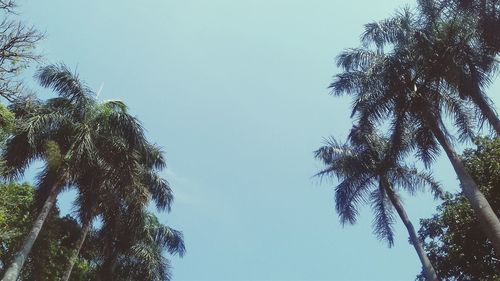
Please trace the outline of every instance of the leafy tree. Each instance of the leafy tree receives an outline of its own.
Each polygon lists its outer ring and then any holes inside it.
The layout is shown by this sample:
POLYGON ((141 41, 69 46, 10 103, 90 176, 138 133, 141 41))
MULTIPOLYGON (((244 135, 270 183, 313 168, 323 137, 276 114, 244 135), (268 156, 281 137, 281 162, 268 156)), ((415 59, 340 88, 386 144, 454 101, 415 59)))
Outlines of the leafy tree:
POLYGON ((12 244, 15 239, 24 233, 25 226, 31 222, 31 218, 29 212, 33 199, 33 190, 31 186, 27 184, 13 184, 2 185, 0 188, 0 246, 1 244, 0 259, 2 262, 2 267, 4 267, 9 256, 8 251, 12 249, 12 244))
POLYGON ((13 129, 14 127, 15 121, 15 117, 13 113, 6 107, 0 104, 0 142, 3 146, 3 144, 13 129))
POLYGON ((411 241, 421 262, 427 280, 438 280, 436 273, 424 250, 422 245, 397 193, 397 189, 402 189, 413 194, 417 191, 422 189, 425 185, 429 186, 436 196, 440 196, 441 190, 438 184, 429 173, 420 172, 414 168, 407 166, 396 158, 392 157, 390 144, 387 138, 381 137, 371 130, 364 130, 356 126, 351 132, 349 143, 340 144, 334 139, 328 141, 327 145, 316 151, 316 157, 324 162, 326 167, 317 174, 321 176, 336 176, 340 182, 335 190, 336 209, 340 217, 342 224, 348 223, 355 224, 359 206, 363 203, 370 203, 375 215, 374 224, 374 233, 381 239, 388 240, 389 246, 393 246, 393 237, 394 209, 396 210, 400 218, 406 227, 411 241))
POLYGON ((24 91, 21 81, 18 74, 27 67, 31 63, 39 61, 40 57, 35 50, 35 46, 44 36, 34 28, 26 25, 12 16, 15 16, 16 4, 14 0, 0 0, 0 11, 2 18, 0 22, 0 96, 10 101, 20 96, 24 91))
MULTIPOLYGON (((34 245, 32 252, 32 257, 27 260, 26 265, 21 273, 20 280, 58 280, 62 275, 62 269, 59 264, 68 258, 70 250, 71 244, 77 236, 80 229, 76 221, 72 218, 67 216, 60 219, 57 208, 54 208, 47 219, 47 227, 40 233, 40 237, 34 245)), ((34 198, 35 190, 31 185, 25 184, 13 184, 0 185, 0 273, 5 272, 5 265, 9 265, 14 256, 16 250, 23 242, 24 235, 29 229, 36 215, 36 210, 34 210, 34 198)), ((89 268, 84 268, 79 265, 79 269, 74 274, 76 280, 87 280, 91 272, 89 268)))
MULTIPOLYGON (((468 202, 462 194, 448 195, 448 199, 438 207, 437 212, 432 218, 422 219, 419 234, 422 240, 425 241, 424 246, 439 275, 446 280, 500 280, 500 260, 496 258, 491 242, 484 233, 477 231, 479 222, 472 211, 468 202)), ((476 143, 478 148, 466 150, 462 156, 466 168, 476 181, 498 215, 500 215, 500 171, 500 138, 494 139, 481 138, 476 143)))

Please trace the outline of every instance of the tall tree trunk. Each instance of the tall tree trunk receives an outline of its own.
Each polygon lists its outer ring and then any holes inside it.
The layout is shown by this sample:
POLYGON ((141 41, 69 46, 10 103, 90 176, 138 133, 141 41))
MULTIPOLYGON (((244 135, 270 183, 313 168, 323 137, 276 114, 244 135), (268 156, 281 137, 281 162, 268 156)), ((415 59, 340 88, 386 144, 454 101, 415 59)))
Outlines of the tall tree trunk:
POLYGON ((396 194, 387 181, 384 182, 384 187, 386 190, 390 200, 392 204, 395 208, 400 217, 404 224, 407 229, 411 242, 414 247, 421 262, 423 269, 424 274, 427 281, 438 281, 439 279, 426 253, 425 252, 421 242, 417 235, 416 231, 407 214, 401 202, 396 194))
POLYGON ((59 189, 59 181, 57 181, 52 187, 48 197, 45 201, 43 206, 22 246, 21 250, 17 252, 12 263, 8 268, 3 276, 2 281, 16 281, 31 250, 33 245, 37 238, 42 228, 45 221, 53 207, 57 197, 59 189))
POLYGON ((100 279, 97 280, 106 281, 114 281, 115 279, 115 273, 117 256, 114 249, 112 251, 105 261, 101 272, 100 273, 100 279))
POLYGON ((82 225, 82 230, 80 234, 80 236, 76 242, 75 247, 72 251, 65 271, 62 278, 61 277, 61 281, 65 281, 69 280, 73 267, 76 262, 78 258, 79 253, 82 247, 87 235, 91 228, 92 222, 92 220, 90 216, 89 217, 82 225))
POLYGON ((460 185, 464 195, 467 198, 480 222, 481 227, 489 239, 492 243, 496 253, 497 257, 500 257, 500 222, 498 218, 485 197, 467 171, 460 158, 453 149, 444 133, 438 125, 436 121, 428 120, 430 127, 438 141, 445 151, 455 171, 460 182, 460 185))
POLYGON ((97 281, 114 281, 114 273, 116 262, 117 255, 116 253, 117 249, 114 249, 115 245, 114 245, 114 235, 110 234, 107 238, 105 244, 103 252, 104 252, 104 260, 103 264, 101 268, 97 274, 97 281))

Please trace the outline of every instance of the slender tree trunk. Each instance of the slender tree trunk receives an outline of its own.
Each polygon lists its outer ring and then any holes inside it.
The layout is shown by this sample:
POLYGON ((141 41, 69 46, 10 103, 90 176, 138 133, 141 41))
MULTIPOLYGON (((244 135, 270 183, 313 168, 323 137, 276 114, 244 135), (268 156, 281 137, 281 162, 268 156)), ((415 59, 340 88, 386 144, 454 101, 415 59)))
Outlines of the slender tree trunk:
POLYGON ((423 269, 424 274, 427 281, 438 281, 439 279, 425 251, 412 223, 411 222, 401 202, 398 197, 389 185, 388 182, 384 182, 384 187, 386 190, 390 200, 392 204, 395 208, 400 217, 404 224, 407 229, 411 242, 414 247, 421 262, 423 269))
POLYGON ((90 216, 83 224, 82 226, 82 230, 73 250, 72 251, 65 271, 62 278, 61 277, 61 281, 65 281, 69 280, 73 267, 78 258, 79 253, 83 245, 87 235, 91 228, 92 222, 92 220, 90 216))
POLYGON ((59 189, 59 182, 56 182, 52 187, 49 195, 45 201, 43 206, 30 231, 22 246, 21 250, 17 252, 11 265, 9 266, 4 275, 2 281, 16 281, 31 250, 33 245, 37 238, 42 228, 45 221, 53 207, 56 200, 59 189))
POLYGON ((107 257, 105 262, 104 263, 103 268, 101 274, 101 278, 98 280, 105 281, 111 281, 115 280, 115 278, 114 274, 116 266, 116 261, 117 257, 115 251, 112 250, 112 253, 107 257))
POLYGON ((98 272, 98 279, 96 280, 103 281, 113 281, 114 279, 114 272, 116 261, 116 249, 114 249, 114 242, 113 244, 114 237, 112 236, 108 236, 107 243, 105 243, 104 252, 104 261, 102 266, 100 270, 100 272, 98 272))
POLYGON ((460 158, 453 149, 442 130, 438 127, 437 122, 428 122, 436 138, 445 151, 454 169, 461 184, 461 188, 465 197, 467 198, 480 222, 481 227, 493 245, 497 256, 500 257, 500 222, 498 218, 485 197, 467 171, 460 158))

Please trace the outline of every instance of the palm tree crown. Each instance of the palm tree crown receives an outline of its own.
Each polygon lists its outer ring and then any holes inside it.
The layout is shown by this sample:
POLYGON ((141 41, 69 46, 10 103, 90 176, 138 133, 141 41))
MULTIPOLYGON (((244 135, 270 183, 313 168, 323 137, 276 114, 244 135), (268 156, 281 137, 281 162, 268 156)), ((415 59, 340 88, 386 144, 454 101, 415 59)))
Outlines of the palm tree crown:
POLYGON ((347 223, 354 224, 358 214, 358 210, 361 204, 368 203, 372 206, 375 216, 373 223, 374 232, 378 238, 386 240, 391 247, 394 242, 393 226, 394 221, 393 208, 388 197, 389 188, 395 192, 399 189, 406 191, 413 195, 427 185, 436 197, 441 196, 442 192, 439 184, 435 181, 430 173, 419 171, 415 168, 406 165, 400 161, 394 161, 388 156, 391 151, 389 139, 373 133, 362 132, 357 128, 352 131, 348 142, 343 144, 332 138, 326 141, 326 145, 320 148, 315 152, 316 158, 322 161, 326 167, 317 174, 319 177, 334 176, 338 178, 340 182, 335 189, 335 195, 336 209, 343 224, 347 223))
POLYGON ((380 239, 386 240, 391 248, 394 242, 393 225, 395 221, 394 214, 394 208, 406 227, 411 241, 421 261, 427 280, 438 280, 437 275, 425 252, 414 228, 405 211, 402 203, 397 194, 397 189, 405 190, 412 194, 428 185, 436 197, 441 196, 442 192, 440 186, 429 173, 421 172, 414 168, 406 165, 400 160, 392 155, 392 150, 389 139, 379 136, 370 127, 355 127, 351 132, 349 140, 346 144, 341 144, 334 139, 328 140, 326 145, 316 151, 316 157, 322 161, 326 167, 316 175, 323 177, 335 175, 340 181, 335 190, 336 209, 343 224, 347 223, 354 224, 358 214, 358 210, 361 204, 370 204, 375 216, 373 223, 374 234, 380 239))

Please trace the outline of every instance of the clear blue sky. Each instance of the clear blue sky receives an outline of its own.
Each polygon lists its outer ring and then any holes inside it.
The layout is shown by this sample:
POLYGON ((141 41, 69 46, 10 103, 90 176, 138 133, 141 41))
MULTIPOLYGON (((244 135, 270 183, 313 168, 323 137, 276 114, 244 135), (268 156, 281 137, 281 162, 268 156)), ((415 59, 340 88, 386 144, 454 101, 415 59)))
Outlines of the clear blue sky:
MULTIPOLYGON (((160 215, 162 221, 184 232, 188 253, 183 259, 172 258, 174 280, 413 280, 420 269, 418 258, 409 243, 404 226, 398 222, 395 247, 390 249, 371 234, 371 212, 363 210, 358 225, 342 228, 334 211, 332 183, 318 181, 311 177, 321 167, 311 153, 322 144, 322 136, 344 137, 352 124, 349 118, 349 100, 330 97, 326 88, 335 72, 334 58, 344 48, 357 46, 363 23, 388 17, 395 9, 413 1, 383 0, 379 1, 337 0, 288 1, 284 0, 166 0, 131 1, 20 0, 20 15, 29 23, 46 32, 47 36, 40 46, 47 63, 64 62, 72 68, 77 67, 81 77, 96 91, 102 87, 99 99, 123 99, 143 122, 150 138, 165 149, 169 166, 164 175, 172 184, 176 197, 172 213, 160 215)), ((428 194, 414 198, 404 196, 409 214, 415 223, 433 212, 435 205, 428 194)), ((450 166, 441 159, 436 166, 436 176, 451 190, 456 190, 456 182, 450 166)), ((72 199, 70 193, 59 197, 62 210, 68 210, 72 199)))

